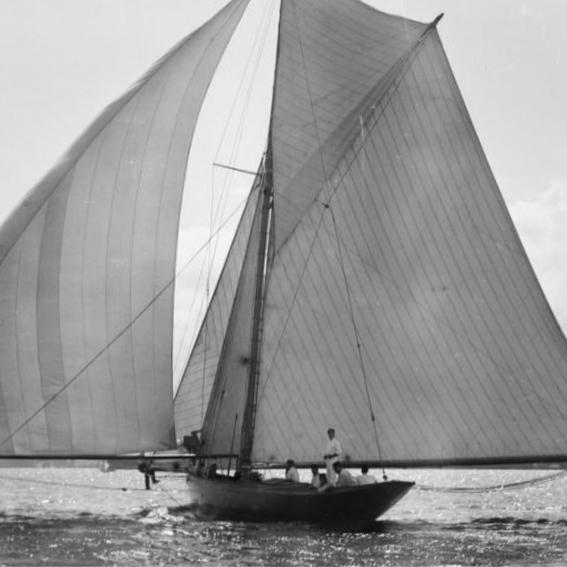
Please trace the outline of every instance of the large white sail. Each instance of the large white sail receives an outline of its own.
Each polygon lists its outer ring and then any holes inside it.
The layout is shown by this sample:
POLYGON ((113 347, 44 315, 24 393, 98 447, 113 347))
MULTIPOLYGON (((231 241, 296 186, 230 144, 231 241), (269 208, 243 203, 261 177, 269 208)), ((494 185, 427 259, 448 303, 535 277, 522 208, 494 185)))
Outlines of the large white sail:
POLYGON ((234 0, 206 24, 180 43, 128 92, 109 107, 72 147, 62 161, 35 187, 0 230, 0 454, 36 454, 117 453, 169 447, 174 444, 171 358, 173 323, 173 285, 179 212, 187 158, 201 104, 220 58, 248 1, 234 0))
MULTIPOLYGON (((275 203, 274 214, 279 240, 267 291, 253 458, 257 462, 281 462, 290 456, 303 461, 320 460, 327 426, 335 426, 346 454, 353 459, 417 465, 428 463, 492 463, 561 458, 567 455, 567 417, 563 409, 567 400, 567 343, 551 312, 514 229, 455 82, 435 29, 420 27, 417 33, 398 31, 404 39, 392 53, 388 43, 396 32, 386 25, 390 20, 357 2, 340 2, 333 13, 326 8, 339 2, 283 1, 282 35, 280 51, 276 83, 286 88, 288 69, 296 65, 297 84, 304 83, 303 94, 296 90, 292 104, 304 127, 290 133, 285 121, 274 120, 275 203), (356 84, 369 73, 365 91, 344 100, 343 121, 335 119, 328 127, 322 116, 327 100, 321 84, 331 96, 340 85, 320 82, 329 65, 340 78, 343 60, 356 84), (377 17, 385 21, 372 26, 376 51, 391 54, 387 62, 373 54, 359 70, 350 63, 348 47, 340 47, 341 37, 365 36, 364 25, 377 17), (306 140, 302 170, 277 169, 306 140), (340 161, 336 154, 341 134, 350 138, 340 161), (366 70, 371 60, 386 63, 381 73, 366 70), (324 26, 305 25, 316 11, 324 26), (361 346, 361 366, 354 331, 355 325, 361 346), (337 30, 332 46, 327 42, 329 30, 337 30)), ((274 116, 284 112, 278 104, 290 104, 276 93, 274 116)))

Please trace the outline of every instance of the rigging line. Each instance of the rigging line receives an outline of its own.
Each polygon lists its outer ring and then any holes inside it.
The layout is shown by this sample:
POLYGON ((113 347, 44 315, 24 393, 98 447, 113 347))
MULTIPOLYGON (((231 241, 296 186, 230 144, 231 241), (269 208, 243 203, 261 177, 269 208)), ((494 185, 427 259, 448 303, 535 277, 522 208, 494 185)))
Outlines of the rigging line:
POLYGON ((515 490, 521 489, 553 481, 567 475, 567 471, 561 471, 555 473, 523 481, 476 487, 450 487, 444 486, 422 485, 418 484, 413 487, 417 490, 444 493, 461 493, 465 494, 515 490))
MULTIPOLYGON (((193 328, 193 334, 188 339, 191 317, 187 317, 184 328, 183 333, 174 356, 175 361, 174 376, 179 372, 180 365, 185 366, 187 360, 181 360, 181 355, 185 345, 194 343, 196 332, 193 328)), ((195 309, 197 313, 196 319, 199 319, 199 314, 203 313, 203 306, 205 305, 204 298, 201 298, 200 306, 196 307, 196 305, 198 298, 198 294, 193 294, 191 302, 184 310, 188 313, 193 313, 195 309)), ((202 261, 195 285, 196 289, 200 289, 205 267, 202 261)))
MULTIPOLYGON (((246 103, 242 112, 240 120, 237 129, 236 136, 230 156, 230 162, 234 161, 238 153, 240 146, 242 135, 245 125, 245 117, 249 112, 252 89, 256 79, 261 58, 265 47, 267 36, 267 26, 263 26, 265 29, 259 54, 256 58, 256 61, 245 97, 246 103)), ((219 200, 224 199, 231 177, 226 176, 219 200)), ((251 173, 242 169, 214 164, 215 165, 243 173, 251 173)), ((224 200, 224 206, 219 208, 215 217, 221 216, 226 206, 226 200, 224 200)), ((213 252, 213 258, 216 257, 218 242, 216 242, 213 252)), ((220 151, 220 144, 217 153, 217 158, 220 151)), ((254 174, 256 178, 260 175, 257 173, 254 174)), ((265 19, 266 14, 263 15, 265 19)))
POLYGON ((324 208, 330 211, 334 229, 337 247, 337 252, 346 290, 347 300, 349 310, 355 339, 357 352, 364 384, 371 420, 373 427, 375 440, 378 453, 378 457, 381 463, 383 479, 387 479, 383 463, 375 415, 372 403, 368 382, 368 378, 364 361, 359 331, 356 321, 352 296, 345 267, 345 264, 335 215, 331 206, 327 204, 323 204, 324 208))
MULTIPOLYGON (((268 27, 267 22, 272 17, 274 6, 273 2, 264 5, 260 21, 259 29, 262 33, 256 33, 252 46, 252 52, 256 54, 255 58, 251 57, 247 59, 245 70, 241 77, 237 91, 233 101, 228 120, 225 124, 223 133, 215 154, 215 163, 220 155, 222 144, 227 135, 228 125, 232 120, 236 112, 237 103, 244 97, 244 102, 236 129, 235 136, 230 153, 230 159, 229 163, 235 160, 240 148, 242 135, 245 125, 245 120, 250 110, 251 93, 254 87, 265 48, 268 35, 268 27), (250 77, 245 89, 246 77, 250 77)), ((211 228, 217 216, 221 216, 226 203, 226 193, 232 176, 227 176, 222 187, 217 212, 214 219, 211 219, 211 228), (224 201, 224 206, 220 203, 224 201)), ((209 301, 210 282, 214 262, 218 249, 218 240, 214 246, 210 260, 209 269, 207 276, 207 304, 209 301)), ((203 380, 201 396, 201 422, 205 416, 203 408, 205 401, 204 391, 206 371, 205 367, 206 357, 203 363, 203 380)), ((242 169, 224 166, 214 163, 214 165, 242 173, 249 173, 242 169)), ((211 215, 213 208, 211 202, 211 215)), ((253 174, 258 177, 258 172, 253 174)), ((215 170, 213 168, 213 180, 215 170)))
MULTIPOLYGON (((506 372, 506 367, 502 367, 490 354, 480 347, 469 337, 464 335, 452 326, 450 322, 444 318, 437 315, 434 317, 438 324, 445 326, 453 333, 459 336, 462 340, 470 345, 474 351, 491 361, 494 366, 504 373, 506 372)), ((528 390, 541 401, 545 404, 549 411, 558 412, 557 407, 550 404, 549 400, 540 393, 534 389, 530 383, 524 380, 523 383, 528 390)), ((385 281, 389 281, 389 278, 382 274, 381 275, 385 281)), ((379 273, 375 265, 370 267, 379 273)), ((393 285, 395 282, 389 282, 393 285)))
MULTIPOLYGON (((431 23, 421 35, 395 62, 384 76, 387 80, 385 85, 380 88, 378 101, 370 108, 369 116, 372 120, 366 129, 362 128, 361 136, 362 142, 357 149, 354 148, 355 142, 350 145, 353 156, 350 162, 346 158, 342 158, 346 165, 345 171, 336 182, 327 201, 329 204, 336 193, 342 185, 345 178, 352 168, 361 153, 365 151, 364 143, 365 139, 376 127, 380 119, 384 114, 394 96, 398 91, 402 82, 405 78, 418 54, 418 49, 423 43, 431 31, 434 30, 442 15, 442 14, 431 23)), ((381 79, 378 84, 373 88, 376 89, 382 81, 381 79)), ((334 169, 338 171, 338 164, 334 169)))
MULTIPOLYGON (((432 317, 438 324, 447 328, 455 335, 459 336, 459 338, 471 346, 473 350, 483 357, 487 359, 497 368, 503 373, 506 373, 506 368, 500 365, 490 354, 480 347, 469 337, 464 335, 457 329, 445 318, 436 314, 432 317)), ((368 267, 377 273, 384 282, 389 284, 392 289, 396 290, 398 287, 395 281, 386 274, 378 269, 378 267, 365 261, 365 259, 355 251, 351 250, 350 252, 364 263, 368 267)), ((549 411, 558 411, 556 407, 550 406, 549 401, 543 397, 540 393, 536 391, 528 384, 524 382, 527 388, 547 406, 549 411)), ((413 290, 410 295, 416 299, 413 290)), ((348 247, 343 241, 343 245, 348 251, 348 247)))
POLYGON ((7 443, 49 405, 54 401, 75 382, 115 343, 127 332, 170 287, 196 258, 209 244, 212 238, 216 237, 224 227, 242 207, 248 198, 248 195, 233 211, 225 220, 214 233, 173 276, 161 289, 138 313, 122 330, 118 332, 110 342, 96 353, 91 360, 81 367, 77 373, 56 392, 49 397, 43 404, 12 431, 0 442, 0 447, 2 447, 7 443))
MULTIPOLYGON (((185 323, 182 336, 174 354, 175 365, 174 374, 178 372, 181 364, 185 365, 185 362, 181 362, 181 355, 185 345, 187 344, 187 339, 189 332, 189 316, 185 323)), ((185 312, 190 313, 194 311, 197 298, 197 294, 194 293, 190 304, 184 308, 185 312)), ((203 275, 204 267, 205 266, 201 265, 196 283, 196 288, 199 289, 203 275)), ((201 313, 202 304, 197 313, 201 313)))
MULTIPOLYGON (((265 3, 265 8, 260 20, 260 24, 256 29, 262 30, 262 35, 256 34, 251 51, 258 54, 254 61, 254 68, 252 72, 252 76, 248 84, 248 90, 245 97, 246 102, 245 109, 249 108, 250 95, 258 70, 259 63, 262 58, 268 34, 268 26, 266 21, 272 19, 274 8, 274 2, 265 3), (267 16, 268 8, 270 8, 270 14, 267 16)), ((248 57, 244 73, 242 73, 238 88, 232 102, 231 109, 215 154, 215 161, 219 156, 222 144, 225 138, 228 129, 227 125, 235 114, 237 102, 241 99, 241 91, 243 90, 245 79, 251 65, 252 58, 248 57)), ((240 119, 240 123, 237 129, 238 133, 242 131, 242 123, 246 112, 242 112, 240 119)), ((230 156, 234 158, 234 145, 230 156)))
MULTIPOLYGON (((229 163, 235 159, 239 150, 246 117, 250 108, 251 93, 257 76, 259 67, 264 51, 268 34, 265 22, 272 18, 273 8, 273 3, 264 5, 259 28, 262 32, 255 35, 251 51, 256 54, 255 58, 248 58, 244 72, 241 76, 238 88, 234 97, 227 121, 225 122, 222 134, 216 152, 212 170, 211 195, 209 227, 212 231, 217 220, 223 213, 226 207, 228 187, 231 179, 231 175, 226 176, 220 191, 216 208, 214 200, 215 176, 215 166, 243 173, 249 173, 242 169, 221 165, 216 163, 219 157, 223 142, 227 138, 228 127, 236 113, 237 103, 242 100, 244 92, 244 105, 236 129, 236 135, 230 153, 229 163), (246 89, 245 90, 246 77, 250 75, 246 89)), ((210 289, 214 263, 217 256, 219 240, 208 254, 208 266, 206 280, 206 305, 210 303, 210 289)), ((201 400, 201 423, 205 416, 205 404, 206 400, 205 391, 207 370, 206 355, 203 359, 200 402, 201 400)), ((204 348, 206 353, 208 335, 206 328, 208 324, 208 318, 204 319, 204 348)))
POLYGON ((213 162, 212 166, 234 171, 250 175, 257 177, 261 176, 261 173, 244 169, 213 162))
POLYGON ((323 223, 324 217, 324 209, 321 213, 319 220, 315 229, 315 233, 312 240, 300 275, 289 307, 287 311, 285 320, 282 326, 282 329, 276 344, 272 358, 266 372, 266 378, 262 387, 262 390, 259 394, 257 404, 259 404, 262 399, 271 376, 271 371, 275 362, 276 357, 278 353, 285 333, 288 325, 291 318, 291 314, 294 308, 301 285, 306 272, 309 261, 313 253, 314 246, 323 223))
MULTIPOLYGON (((232 121, 236 111, 237 103, 242 100, 244 92, 244 105, 236 129, 236 133, 230 153, 229 163, 233 162, 238 154, 246 117, 249 112, 252 91, 264 51, 268 34, 266 21, 272 18, 273 10, 273 3, 265 4, 261 19, 261 24, 259 28, 263 32, 256 34, 252 47, 252 52, 257 54, 255 58, 248 58, 244 71, 241 76, 238 88, 234 97, 227 121, 225 122, 222 134, 216 152, 212 170, 210 217, 210 225, 211 232, 217 220, 223 213, 226 207, 228 187, 232 178, 230 175, 225 178, 221 188, 216 208, 214 203, 215 173, 215 166, 243 173, 250 173, 242 169, 221 165, 216 163, 219 157, 224 140, 227 138, 228 126, 232 121), (245 90, 246 76, 251 76, 245 90)), ((206 282, 206 304, 210 303, 210 287, 214 263, 217 256, 219 240, 218 239, 209 255, 206 282)), ((203 361, 201 387, 201 423, 205 416, 205 405, 206 399, 205 392, 207 369, 207 360, 204 356, 203 361)), ((209 322, 205 317, 204 324, 204 348, 206 353, 208 336, 206 329, 209 322)))
POLYGON ((160 492, 171 499, 176 505, 180 507, 184 505, 184 502, 181 501, 173 495, 172 491, 166 488, 165 488, 163 483, 160 483, 157 488, 158 488, 158 492, 160 492))
MULTIPOLYGON (((393 96, 398 89, 402 79, 407 72, 412 61, 416 56, 415 49, 405 56, 398 63, 403 67, 401 71, 388 88, 388 98, 381 106, 380 112, 375 114, 373 122, 370 124, 369 131, 372 131, 376 126, 380 118, 383 114, 393 96)), ((329 203, 341 186, 345 178, 348 174, 362 151, 362 156, 361 160, 363 161, 365 152, 364 143, 364 137, 362 134, 362 143, 358 149, 352 148, 353 157, 347 165, 343 175, 337 182, 328 201, 329 203)), ((487 356, 491 361, 492 358, 467 339, 476 351, 487 356)), ((428 28, 429 31, 440 19, 440 15, 428 28)), ((438 321, 448 326, 452 331, 454 330, 449 323, 438 319, 438 321)), ((423 36, 416 44, 414 48, 418 46, 423 40, 423 36)), ((542 395, 535 393, 540 397, 542 395)))
MULTIPOLYGON (((372 112, 369 116, 374 119, 363 132, 363 135, 365 131, 367 136, 371 134, 378 124, 379 120, 384 114, 394 96, 397 92, 408 69, 410 63, 410 58, 414 58, 416 54, 413 54, 404 65, 406 68, 395 77, 387 88, 384 97, 377 104, 372 106, 372 112), (380 108, 376 108, 379 104, 380 108)), ((346 164, 345 171, 335 183, 335 187, 331 189, 331 193, 327 202, 330 203, 337 192, 341 187, 346 177, 352 169, 359 156, 364 157, 366 150, 363 139, 359 147, 355 149, 354 144, 351 146, 352 156, 349 162, 346 158, 343 160, 346 164)))
POLYGON ((138 491, 145 492, 145 489, 132 488, 128 487, 113 487, 98 485, 91 485, 79 483, 75 483, 51 481, 39 479, 23 478, 2 474, 0 476, 0 480, 7 480, 19 482, 38 484, 44 485, 76 488, 96 490, 113 491, 127 492, 134 491, 138 491))
MULTIPOLYGON (((466 343, 480 356, 490 361, 496 369, 504 375, 508 372, 507 368, 495 360, 493 356, 480 346, 467 335, 452 325, 450 321, 445 317, 435 314, 431 316, 437 324, 446 328, 452 333, 466 343)), ((387 284, 392 290, 397 290, 399 286, 390 276, 382 271, 376 266, 368 262, 355 250, 351 249, 345 244, 344 239, 340 237, 343 247, 353 256, 357 258, 368 268, 378 274, 381 280, 387 284)), ((539 399, 545 406, 548 412, 558 415, 562 415, 560 410, 557 405, 552 403, 549 399, 536 389, 534 388, 532 384, 516 375, 516 379, 522 382, 523 386, 533 395, 539 399)), ((416 302, 416 304, 422 304, 417 299, 413 291, 410 291, 412 297, 416 302)), ((328 204, 319 201, 322 205, 326 206, 328 204)))
MULTIPOLYGON (((223 142, 227 138, 228 124, 232 121, 236 111, 237 103, 244 98, 245 102, 241 111, 239 121, 236 127, 236 131, 229 159, 229 164, 234 161, 238 153, 245 124, 245 120, 250 108, 251 93, 255 85, 259 67, 263 56, 268 35, 268 26, 267 22, 272 19, 274 8, 274 3, 270 2, 265 4, 258 28, 263 32, 255 36, 251 51, 257 54, 255 58, 248 57, 245 69, 241 76, 238 88, 234 97, 229 116, 224 126, 223 132, 216 151, 213 165, 224 168, 242 172, 246 172, 245 170, 221 165, 217 163, 219 158, 223 142), (247 89, 243 96, 245 81, 247 75, 251 75, 248 81, 247 89)), ((230 177, 226 177, 221 191, 221 195, 225 194, 229 181, 230 177)))
MULTIPOLYGON (((319 144, 317 152, 322 164, 324 182, 319 190, 320 195, 324 189, 329 188, 330 192, 327 202, 329 203, 342 185, 345 178, 358 158, 360 153, 365 151, 364 142, 365 138, 376 126, 388 107, 393 97, 397 92, 413 61, 417 56, 417 50, 440 17, 438 17, 415 42, 407 51, 403 53, 384 76, 387 80, 385 86, 382 86, 383 78, 369 92, 375 91, 380 86, 378 93, 372 92, 379 97, 378 102, 362 111, 369 113, 369 118, 374 119, 365 131, 363 123, 361 133, 362 143, 358 150, 354 148, 356 139, 349 145, 353 156, 350 161, 345 157, 335 165, 333 171, 337 171, 341 162, 346 164, 345 170, 335 182, 334 188, 330 187, 323 156, 323 147, 320 141, 320 133, 315 115, 313 121, 319 144), (376 106, 381 106, 378 112, 376 106)), ((314 104, 310 95, 310 102, 313 116, 314 114, 314 104)), ((285 199, 285 194, 278 194, 278 200, 285 199)), ((290 201, 290 205, 299 211, 304 212, 290 201)), ((349 118, 355 118, 356 112, 351 112, 349 118)), ((318 200, 316 196, 314 203, 318 200)), ((309 92, 309 83, 307 85, 309 92)))
MULTIPOLYGON (((303 269, 298 280, 297 286, 289 308, 271 360, 266 373, 266 378, 259 396, 260 401, 264 394, 271 375, 271 371, 280 348, 282 340, 291 316, 291 312, 295 304, 301 283, 305 274, 308 262, 312 254, 314 245, 320 230, 324 216, 324 210, 323 210, 312 241, 308 253, 303 269)), ((387 96, 387 100, 380 99, 381 107, 380 112, 373 111, 373 121, 367 129, 367 133, 371 132, 377 125, 380 118, 384 113, 389 103, 398 89, 412 60, 416 57, 415 49, 404 56, 401 61, 402 71, 396 74, 386 89, 387 96)), ((344 184, 344 180, 351 170, 358 158, 360 153, 365 148, 361 147, 356 149, 352 148, 353 157, 350 161, 346 160, 346 166, 345 170, 337 181, 334 188, 331 188, 331 193, 327 202, 330 206, 331 201, 337 192, 344 184)), ((318 132, 316 118, 315 120, 316 131, 318 132)), ((322 202, 317 199, 313 202, 322 202)))

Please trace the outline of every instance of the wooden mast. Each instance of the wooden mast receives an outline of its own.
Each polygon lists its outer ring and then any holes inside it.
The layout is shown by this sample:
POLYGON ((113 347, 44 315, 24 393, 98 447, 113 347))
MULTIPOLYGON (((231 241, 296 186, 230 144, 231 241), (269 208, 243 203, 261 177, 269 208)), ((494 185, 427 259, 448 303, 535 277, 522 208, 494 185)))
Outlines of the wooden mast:
POLYGON ((262 334, 262 326, 265 292, 267 280, 269 259, 271 220, 273 200, 273 181, 272 152, 271 143, 269 143, 264 162, 262 182, 262 209, 260 223, 260 235, 258 251, 253 318, 248 381, 248 385, 242 425, 239 461, 239 469, 246 471, 250 469, 252 448, 254 435, 258 385, 260 370, 260 358, 262 334))

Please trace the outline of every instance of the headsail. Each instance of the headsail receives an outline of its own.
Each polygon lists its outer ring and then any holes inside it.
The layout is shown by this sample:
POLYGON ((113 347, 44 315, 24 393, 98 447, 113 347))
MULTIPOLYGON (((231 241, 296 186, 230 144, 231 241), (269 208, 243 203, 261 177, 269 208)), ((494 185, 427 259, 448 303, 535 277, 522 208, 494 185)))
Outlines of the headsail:
MULTIPOLYGON (((249 197, 211 301, 181 381, 175 400, 175 416, 176 430, 181 435, 205 428, 207 442, 206 449, 207 453, 226 454, 230 452, 233 431, 240 432, 247 383, 254 297, 254 280, 257 265, 258 219, 261 206, 261 177, 260 172, 249 197)), ((238 448, 239 436, 234 440, 238 448)))
POLYGON ((152 70, 102 114, 75 144, 64 158, 32 191, 0 230, 0 454, 59 453, 117 453, 169 447, 174 443, 171 356, 173 325, 173 284, 179 211, 187 157, 201 104, 217 65, 248 1, 233 0, 215 17, 176 46, 152 70))
POLYGON ((567 456, 567 345, 547 303, 518 238, 474 130, 435 29, 391 18, 355 1, 286 0, 283 4, 272 138, 274 147, 276 252, 267 294, 253 459, 259 462, 283 461, 290 456, 307 461, 320 458, 325 429, 332 425, 340 431, 343 447, 350 458, 402 464, 500 462, 567 456), (354 316, 360 332, 366 379, 362 376, 352 332, 354 316), (366 384, 376 417, 379 444, 373 435, 366 384), (354 84, 361 90, 334 102, 345 85, 354 84), (355 313, 348 308, 343 272, 347 275, 355 313), (331 76, 343 77, 345 84, 333 84, 331 76))

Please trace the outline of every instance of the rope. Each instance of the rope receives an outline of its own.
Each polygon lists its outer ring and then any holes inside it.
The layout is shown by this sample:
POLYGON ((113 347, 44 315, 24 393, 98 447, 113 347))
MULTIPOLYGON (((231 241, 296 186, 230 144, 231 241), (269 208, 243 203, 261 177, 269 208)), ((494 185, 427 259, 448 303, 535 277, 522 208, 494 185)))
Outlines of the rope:
MULTIPOLYGON (((252 46, 252 53, 256 53, 256 57, 248 59, 244 71, 241 76, 238 87, 232 103, 228 118, 224 126, 222 135, 216 150, 214 162, 218 161, 224 141, 227 137, 228 127, 236 113, 237 102, 244 99, 244 106, 239 116, 239 121, 236 128, 236 133, 230 151, 229 163, 234 163, 240 149, 245 125, 245 120, 250 108, 252 97, 252 92, 266 45, 269 27, 267 23, 272 17, 275 5, 271 2, 264 7, 259 28, 260 33, 256 33, 252 46), (245 90, 246 75, 251 75, 245 90)), ((227 201, 227 193, 231 176, 226 177, 220 191, 218 202, 215 208, 215 169, 213 163, 212 174, 209 225, 211 234, 219 217, 222 217, 227 201)), ((204 259, 204 263, 208 263, 206 278, 206 305, 210 305, 210 296, 211 280, 215 261, 218 251, 218 239, 211 250, 208 250, 208 258, 204 259)), ((200 422, 204 423, 206 398, 205 394, 207 371, 207 359, 205 355, 203 362, 201 385, 201 417, 200 422)), ((208 336, 207 327, 209 323, 209 318, 205 316, 203 323, 204 350, 206 354, 208 347, 208 336)))
POLYGON ((315 228, 315 233, 310 245, 302 270, 299 276, 291 302, 287 310, 286 316, 281 329, 274 351, 272 358, 266 372, 266 378, 258 397, 258 404, 262 399, 271 376, 271 371, 275 362, 278 353, 286 331, 291 318, 292 313, 296 303, 300 288, 313 252, 316 241, 323 224, 324 216, 324 211, 320 217, 315 228))
POLYGON ((88 489, 95 490, 99 490, 118 491, 122 492, 129 491, 140 491, 145 492, 145 489, 139 488, 117 487, 111 487, 99 485, 91 485, 78 483, 74 483, 51 481, 36 479, 30 479, 15 477, 8 475, 1 475, 0 480, 7 480, 54 486, 88 489))
POLYGON ((163 483, 159 483, 157 489, 161 492, 168 497, 178 506, 182 506, 186 504, 174 496, 171 491, 164 487, 163 483))
POLYGON ((416 484, 414 490, 426 491, 440 493, 460 493, 467 494, 500 491, 506 491, 522 489, 541 484, 551 482, 567 475, 567 471, 563 471, 528 480, 478 487, 452 487, 425 485, 416 484))
POLYGON ((368 378, 365 366, 362 352, 360 336, 356 322, 351 292, 347 276, 337 224, 333 209, 327 204, 322 205, 330 211, 334 229, 337 246, 337 252, 346 290, 347 299, 356 345, 357 352, 364 384, 374 435, 376 445, 379 459, 381 464, 383 480, 387 479, 382 457, 375 415, 372 403, 368 382, 368 378))
MULTIPOLYGON (((12 481, 52 486, 56 486, 64 488, 77 488, 91 490, 107 491, 130 492, 149 492, 144 488, 118 487, 113 487, 98 485, 75 483, 52 481, 37 479, 30 479, 17 477, 9 475, 1 475, 0 480, 8 480, 12 481)), ((173 495, 173 493, 164 486, 162 482, 157 485, 157 490, 171 499, 177 506, 181 506, 185 504, 173 495)), ((177 476, 169 474, 171 475, 160 475, 161 479, 166 478, 172 478, 177 476)))

